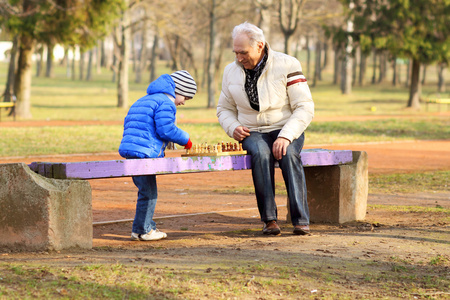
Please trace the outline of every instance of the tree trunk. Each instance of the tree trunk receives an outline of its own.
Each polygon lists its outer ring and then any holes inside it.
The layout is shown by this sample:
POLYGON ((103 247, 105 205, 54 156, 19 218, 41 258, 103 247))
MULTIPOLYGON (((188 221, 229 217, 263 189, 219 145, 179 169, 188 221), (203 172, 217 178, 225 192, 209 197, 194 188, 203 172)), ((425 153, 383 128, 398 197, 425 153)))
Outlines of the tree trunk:
POLYGON ((75 81, 76 75, 76 48, 75 46, 72 48, 73 52, 72 60, 71 71, 72 69, 71 75, 72 81, 75 81))
MULTIPOLYGON (((353 67, 352 69, 353 61, 352 55, 353 49, 353 39, 352 35, 353 31, 353 21, 350 17, 347 21, 347 44, 345 50, 344 60, 342 69, 343 73, 341 84, 341 89, 343 94, 351 94, 352 90, 352 77, 353 79, 352 73, 353 67)), ((351 0, 348 7, 351 9, 353 8, 353 3, 351 0)))
POLYGON ((359 85, 361 86, 365 86, 366 82, 366 77, 367 61, 367 57, 365 53, 361 51, 360 58, 360 62, 359 85))
POLYGON ((445 70, 446 68, 444 63, 439 63, 438 66, 438 92, 440 93, 444 93, 446 92, 445 77, 445 70))
POLYGON ((279 4, 278 13, 279 22, 284 38, 284 52, 290 56, 291 50, 291 39, 293 35, 296 31, 300 16, 301 11, 303 6, 306 1, 304 0, 291 0, 287 1, 283 0, 278 0, 279 4))
POLYGON ((32 56, 34 52, 35 40, 27 34, 21 34, 20 42, 19 53, 18 67, 15 79, 14 86, 14 92, 16 96, 17 100, 16 105, 16 116, 26 119, 32 117, 31 110, 30 111, 31 105, 30 97, 31 93, 32 71, 32 56))
POLYGON ((112 61, 111 68, 113 75, 112 73, 112 77, 111 81, 113 82, 116 82, 117 73, 118 65, 118 59, 116 55, 113 55, 113 59, 112 61))
POLYGON ((44 75, 48 78, 52 78, 54 77, 53 64, 53 60, 54 56, 53 53, 54 47, 54 43, 50 42, 47 45, 47 51, 46 70, 46 75, 44 75))
POLYGON ((172 38, 168 36, 165 36, 165 41, 166 41, 165 45, 168 47, 170 55, 171 61, 171 65, 169 65, 170 69, 176 71, 174 70, 179 70, 179 64, 178 60, 180 47, 179 45, 180 41, 180 37, 177 35, 178 36, 173 36, 172 38), (171 42, 173 39, 173 45, 171 42))
POLYGON ((336 47, 335 49, 334 62, 334 69, 333 84, 335 84, 335 85, 339 83, 341 78, 341 73, 340 66, 341 68, 340 52, 340 48, 336 47))
POLYGON ((266 41, 270 41, 271 35, 271 16, 272 0, 257 0, 259 1, 255 1, 259 9, 260 17, 258 27, 262 29, 263 30, 266 41))
POLYGON ((72 74, 71 73, 71 60, 69 58, 69 48, 67 48, 66 51, 67 51, 66 60, 66 78, 70 79, 72 74))
POLYGON ((79 68, 79 79, 81 82, 84 78, 85 60, 86 53, 80 49, 80 53, 79 68))
POLYGON ((309 78, 311 74, 311 53, 309 45, 310 39, 309 35, 307 35, 306 38, 306 42, 307 60, 307 73, 306 73, 309 78))
POLYGON ((352 86, 354 86, 356 81, 357 70, 360 63, 359 63, 361 58, 360 56, 361 52, 359 46, 358 48, 355 52, 355 57, 353 58, 352 75, 352 86))
POLYGON ((152 49, 151 55, 150 70, 150 82, 154 81, 156 78, 156 64, 158 52, 157 50, 158 50, 159 37, 157 32, 155 32, 152 49))
POLYGON ((92 49, 88 51, 88 62, 86 76, 86 81, 90 81, 92 78, 92 74, 93 60, 93 56, 94 50, 92 49))
POLYGON ((40 77, 43 68, 43 64, 44 58, 43 60, 44 51, 44 47, 41 45, 40 44, 37 48, 37 51, 38 57, 36 60, 36 77, 40 77))
MULTIPOLYGON (((130 37, 130 30, 129 26, 130 22, 129 10, 124 10, 122 17, 121 42, 119 50, 120 50, 120 55, 118 67, 118 79, 117 84, 118 100, 117 107, 127 109, 128 107, 128 73, 129 65, 130 47, 129 43, 130 37)), ((128 1, 125 1, 127 5, 125 6, 128 7, 128 1)))
POLYGON ((408 102, 407 107, 416 110, 420 110, 420 100, 421 86, 419 78, 420 76, 420 64, 419 60, 415 59, 413 59, 411 78, 410 93, 408 102))
POLYGON ((285 53, 289 55, 291 54, 291 39, 292 35, 288 33, 284 33, 284 53, 285 53))
POLYGON ((10 53, 10 60, 8 70, 7 81, 5 86, 4 97, 4 101, 9 103, 12 99, 12 95, 14 94, 14 89, 15 75, 17 63, 17 54, 19 46, 19 36, 15 35, 13 38, 12 43, 12 47, 10 53))
POLYGON ((377 62, 377 54, 375 50, 372 52, 373 64, 372 70, 373 70, 371 83, 374 84, 375 84, 376 80, 376 76, 377 62))
POLYGON ((342 94, 351 94, 352 90, 352 77, 353 79, 352 73, 353 67, 352 69, 353 61, 352 63, 353 59, 347 52, 343 60, 342 65, 342 69, 341 88, 342 94))
POLYGON ((398 69, 397 64, 397 60, 395 56, 394 55, 393 62, 393 75, 392 82, 393 86, 396 86, 398 82, 398 75, 397 73, 398 69))
POLYGON ((328 68, 330 64, 330 58, 332 54, 332 47, 330 47, 331 42, 330 39, 329 39, 324 42, 324 54, 323 65, 322 69, 324 70, 328 68))
POLYGON ((97 75, 101 74, 101 60, 100 62, 101 53, 102 41, 98 40, 100 41, 97 41, 97 45, 95 55, 96 53, 95 57, 96 69, 96 73, 97 75))
POLYGON ((65 66, 67 62, 68 58, 68 48, 66 47, 64 47, 64 55, 62 59, 60 60, 59 65, 61 66, 65 66))
POLYGON ((210 21, 210 34, 209 38, 208 69, 208 77, 207 75, 208 83, 207 81, 208 87, 208 103, 207 108, 211 108, 215 107, 215 101, 214 96, 215 92, 214 81, 215 75, 214 52, 214 47, 216 35, 216 18, 215 14, 216 6, 216 0, 211 0, 210 21))
POLYGON ((101 67, 107 67, 107 57, 106 53, 105 46, 106 41, 104 40, 102 41, 101 42, 101 46, 100 53, 101 51, 100 58, 100 63, 101 67))
POLYGON ((408 59, 407 64, 406 76, 405 87, 409 87, 410 86, 411 70, 411 61, 412 60, 408 59))
POLYGON ((136 67, 135 78, 135 82, 137 83, 141 83, 142 79, 142 74, 143 70, 145 70, 147 62, 147 28, 148 24, 147 19, 145 16, 142 24, 141 39, 141 47, 139 53, 139 60, 136 67))
POLYGON ((134 34, 131 33, 131 32, 135 31, 130 29, 130 37, 131 35, 130 42, 130 57, 132 64, 132 70, 130 71, 135 72, 136 70, 136 62, 137 54, 135 38, 134 34))
POLYGON ((315 53, 315 57, 314 74, 312 87, 315 87, 320 79, 321 58, 321 41, 317 39, 315 53))
POLYGON ((316 65, 315 69, 317 72, 317 79, 320 81, 322 81, 322 55, 323 51, 322 46, 323 44, 320 40, 318 43, 318 46, 316 50, 316 65))
POLYGON ((385 75, 385 65, 386 55, 383 51, 379 56, 379 72, 378 83, 379 83, 383 82, 385 75))
POLYGON ((298 58, 300 53, 299 53, 301 50, 300 43, 301 45, 301 38, 299 38, 301 37, 297 38, 295 48, 294 57, 298 58))
POLYGON ((423 65, 422 68, 422 76, 421 85, 424 85, 426 81, 427 65, 423 65))

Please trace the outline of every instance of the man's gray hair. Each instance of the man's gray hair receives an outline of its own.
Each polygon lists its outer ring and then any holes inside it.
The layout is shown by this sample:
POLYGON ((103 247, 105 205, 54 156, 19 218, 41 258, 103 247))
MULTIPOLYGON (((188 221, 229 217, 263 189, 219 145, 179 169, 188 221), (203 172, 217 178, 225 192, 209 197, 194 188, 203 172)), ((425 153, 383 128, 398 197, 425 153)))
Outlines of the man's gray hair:
POLYGON ((242 34, 243 34, 247 35, 250 40, 250 46, 255 47, 258 42, 262 42, 265 46, 266 42, 263 31, 258 27, 250 23, 246 22, 243 23, 236 26, 235 26, 232 32, 232 36, 233 40, 238 36, 242 34))

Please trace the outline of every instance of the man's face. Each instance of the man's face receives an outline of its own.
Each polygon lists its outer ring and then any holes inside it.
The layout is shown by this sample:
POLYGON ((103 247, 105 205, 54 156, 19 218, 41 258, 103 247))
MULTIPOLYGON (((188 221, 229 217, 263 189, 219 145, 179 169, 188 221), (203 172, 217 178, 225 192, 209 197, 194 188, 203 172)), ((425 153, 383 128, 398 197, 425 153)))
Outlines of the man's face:
POLYGON ((233 51, 236 55, 236 59, 243 65, 245 69, 254 69, 259 62, 261 60, 264 48, 264 44, 262 42, 258 42, 254 47, 251 46, 249 38, 244 34, 236 36, 233 42, 233 51))

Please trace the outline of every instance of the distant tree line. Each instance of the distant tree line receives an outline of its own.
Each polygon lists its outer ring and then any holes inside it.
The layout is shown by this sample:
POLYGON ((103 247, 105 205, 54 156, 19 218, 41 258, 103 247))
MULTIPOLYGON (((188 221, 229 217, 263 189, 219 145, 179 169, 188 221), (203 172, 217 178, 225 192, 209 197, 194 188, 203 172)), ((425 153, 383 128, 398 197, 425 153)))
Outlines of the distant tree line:
POLYGON ((234 26, 245 21, 252 22, 263 29, 269 43, 274 47, 296 57, 302 49, 307 57, 303 68, 313 88, 322 78, 322 70, 333 69, 333 84, 341 84, 342 93, 350 93, 353 84, 366 85, 368 63, 373 64, 372 84, 385 81, 389 65, 393 72, 392 84, 397 86, 400 82, 398 61, 404 63, 410 70, 404 81, 410 88, 410 96, 406 106, 419 108, 420 86, 419 71, 422 64, 422 80, 425 80, 426 66, 436 62, 439 67, 439 91, 445 89, 444 70, 448 67, 450 43, 449 38, 450 8, 447 0, 419 0, 414 2, 397 0, 224 0, 153 0, 5 0, 0 3, 0 25, 12 43, 7 81, 4 93, 6 102, 13 93, 17 99, 17 116, 30 119, 32 68, 32 55, 36 54, 36 76, 53 77, 53 48, 58 44, 64 46, 64 57, 59 63, 66 65, 67 75, 74 80, 90 80, 94 75, 92 70, 111 69, 112 80, 117 83, 117 106, 126 109, 129 105, 128 100, 129 64, 131 64, 135 82, 152 81, 157 77, 155 65, 159 59, 165 59, 170 70, 187 69, 196 77, 200 87, 208 92, 208 107, 215 107, 215 100, 223 66, 225 51, 231 50, 231 31, 234 26), (79 52, 79 62, 75 61, 75 51, 79 52), (144 71, 150 72, 149 78, 143 78, 144 71))

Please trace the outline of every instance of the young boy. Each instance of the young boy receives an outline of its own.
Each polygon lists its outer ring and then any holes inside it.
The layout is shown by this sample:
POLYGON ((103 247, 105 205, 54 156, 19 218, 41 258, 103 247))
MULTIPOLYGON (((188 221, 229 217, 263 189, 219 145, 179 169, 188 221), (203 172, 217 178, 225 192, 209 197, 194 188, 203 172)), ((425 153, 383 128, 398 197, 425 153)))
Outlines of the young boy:
MULTIPOLYGON (((185 70, 175 71, 172 75, 164 74, 150 84, 147 89, 147 95, 139 99, 131 106, 125 119, 123 137, 119 149, 119 154, 126 159, 153 158, 164 157, 165 148, 169 142, 177 143, 189 150, 192 146, 189 134, 175 125, 176 106, 185 104, 186 100, 192 99, 196 93, 197 87, 193 77, 185 70)), ((138 189, 138 194, 135 217, 132 227, 131 239, 144 241, 159 240, 167 237, 166 233, 159 231, 156 227, 156 223, 152 220, 157 200, 157 192, 156 175, 146 175, 144 176, 133 176, 133 181, 138 189)))

